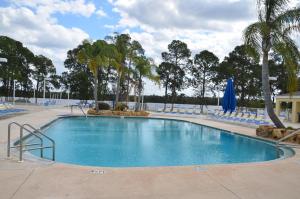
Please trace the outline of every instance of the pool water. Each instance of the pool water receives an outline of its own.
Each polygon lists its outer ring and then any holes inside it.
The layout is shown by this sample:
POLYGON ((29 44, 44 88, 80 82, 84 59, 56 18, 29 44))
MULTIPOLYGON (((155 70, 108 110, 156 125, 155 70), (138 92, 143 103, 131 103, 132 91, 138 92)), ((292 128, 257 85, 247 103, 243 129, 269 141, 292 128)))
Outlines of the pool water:
MULTIPOLYGON (((272 160, 280 157, 280 151, 276 148, 268 143, 247 137, 229 133, 221 130, 183 121, 163 119, 133 118, 105 117, 71 117, 60 119, 51 124, 44 132, 56 142, 56 161, 66 163, 95 166, 122 167, 166 166, 193 165, 235 163, 254 162, 272 160)), ((51 149, 43 151, 47 157, 51 158, 51 149)), ((34 155, 40 155, 39 151, 33 151, 34 155)), ((33 137, 30 141, 34 141, 33 137)))

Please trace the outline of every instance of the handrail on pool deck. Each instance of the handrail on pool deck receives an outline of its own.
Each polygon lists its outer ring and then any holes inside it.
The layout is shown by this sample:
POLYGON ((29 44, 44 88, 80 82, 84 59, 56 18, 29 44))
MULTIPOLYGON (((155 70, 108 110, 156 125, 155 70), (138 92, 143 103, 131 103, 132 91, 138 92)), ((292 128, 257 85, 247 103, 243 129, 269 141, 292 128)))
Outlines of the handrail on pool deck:
POLYGON ((23 152, 26 151, 36 150, 40 149, 41 151, 40 155, 42 159, 43 157, 44 159, 43 153, 43 149, 50 148, 52 148, 52 159, 54 162, 55 158, 55 141, 41 132, 41 131, 33 127, 32 125, 28 124, 24 124, 22 125, 16 122, 12 122, 8 124, 8 134, 7 151, 7 155, 8 159, 10 156, 10 152, 11 148, 19 148, 19 161, 22 162, 23 160, 23 152), (12 146, 10 145, 11 139, 11 126, 14 125, 15 125, 19 127, 20 129, 19 133, 19 137, 18 144, 14 146, 12 146), (24 138, 23 134, 23 130, 25 130, 31 135, 39 139, 40 141, 40 143, 27 144, 23 144, 23 141, 27 138, 29 138, 25 136, 24 138), (50 146, 44 146, 44 144, 43 137, 50 141, 53 144, 50 146), (24 147, 31 146, 35 146, 38 145, 40 146, 35 148, 24 149, 24 147), (31 129, 29 129, 25 127, 29 127, 31 129))
POLYGON ((82 111, 83 115, 87 118, 87 115, 84 111, 81 105, 70 105, 71 111, 72 114, 73 112, 73 107, 77 107, 82 111))
MULTIPOLYGON (((32 126, 33 125, 28 124, 24 124, 23 127, 27 126, 28 127, 32 129, 33 131, 34 129, 34 133, 36 132, 43 137, 44 137, 51 142, 52 146, 51 147, 47 147, 47 146, 43 148, 52 148, 52 159, 54 162, 55 158, 55 141, 41 132, 41 131, 32 126)), ((41 150, 43 150, 42 148, 41 150)))
POLYGON ((287 139, 294 136, 295 135, 300 133, 300 129, 295 130, 293 133, 287 135, 276 141, 276 146, 277 146, 282 142, 287 139))

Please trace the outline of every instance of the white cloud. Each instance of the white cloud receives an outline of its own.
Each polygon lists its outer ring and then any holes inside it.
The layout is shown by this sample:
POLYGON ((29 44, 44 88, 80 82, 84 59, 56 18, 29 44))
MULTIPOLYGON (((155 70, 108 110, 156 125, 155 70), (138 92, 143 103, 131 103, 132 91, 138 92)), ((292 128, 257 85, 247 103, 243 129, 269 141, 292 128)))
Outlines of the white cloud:
POLYGON ((90 2, 86 2, 85 0, 11 0, 12 4, 19 7, 27 7, 35 10, 39 15, 50 16, 51 14, 58 13, 64 14, 67 13, 75 14, 87 17, 89 17, 95 12, 96 8, 94 4, 90 2))
POLYGON ((203 30, 225 30, 232 27, 235 22, 249 20, 253 19, 255 15, 255 2, 253 5, 253 0, 234 1, 230 0, 217 0, 213 1, 207 0, 184 0, 186 1, 178 0, 167 0, 163 1, 147 0, 142 1, 134 0, 116 0, 111 3, 114 7, 114 11, 120 13, 121 17, 119 24, 121 26, 140 26, 144 29, 147 28, 175 28, 203 30))
POLYGON ((148 55, 152 56, 156 60, 160 60, 160 53, 166 49, 168 44, 174 39, 178 39, 186 42, 193 53, 197 53, 201 50, 207 49, 215 53, 221 59, 231 51, 237 45, 242 43, 242 32, 247 25, 256 19, 256 5, 254 0, 218 0, 214 1, 204 0, 188 0, 184 1, 178 0, 167 0, 163 1, 147 0, 142 1, 134 0, 112 0, 111 3, 115 12, 119 13, 121 17, 116 27, 122 27, 127 28, 133 38, 139 40, 143 45, 148 55), (139 28, 141 31, 130 31, 133 28, 139 28))
MULTIPOLYGON (((138 40, 144 47, 147 55, 153 57, 158 65, 161 60, 161 52, 166 51, 168 45, 172 40, 177 39, 184 41, 192 51, 193 55, 205 49, 210 51, 217 55, 221 61, 226 56, 233 50, 235 46, 243 43, 242 38, 243 30, 251 23, 257 20, 256 0, 183 0, 166 0, 162 1, 154 0, 109 0, 113 7, 113 11, 120 14, 120 19, 114 28, 124 28, 131 34, 132 38, 138 40), (139 31, 129 31, 136 30, 137 27, 139 31)), ((148 94, 156 94, 159 89, 148 83, 146 90, 148 94)), ((299 0, 292 0, 289 7, 294 7, 299 4, 299 0)), ((193 94, 189 91, 184 91, 189 94, 193 94)), ((160 89, 160 94, 164 93, 160 89)))
MULTIPOLYGON (((186 42, 194 54, 206 49, 211 51, 217 55, 221 60, 237 45, 242 44, 242 32, 247 25, 256 20, 256 0, 217 0, 213 1, 207 0, 167 0, 163 1, 147 0, 142 1, 136 0, 112 0, 113 10, 121 15, 118 24, 114 27, 125 28, 127 32, 131 34, 132 38, 138 40, 144 47, 147 55, 153 57, 158 65, 161 60, 161 52, 166 51, 168 45, 172 40, 177 39, 186 42), (131 31, 133 28, 138 28, 140 31, 131 31)), ((158 89, 147 83, 147 94, 157 94, 158 89)), ((164 94, 161 90, 160 94, 164 94)))
POLYGON ((42 54, 52 59, 56 65, 58 72, 62 72, 64 68, 63 63, 66 57, 66 52, 70 49, 75 47, 83 40, 89 37, 89 35, 83 31, 77 28, 67 28, 63 26, 56 23, 50 18, 46 18, 37 13, 34 12, 28 8, 24 7, 17 8, 13 7, 8 7, 6 8, 0 8, 0 34, 5 35, 22 42, 26 46, 30 49, 36 54, 42 54))
POLYGON ((97 10, 95 14, 100 17, 106 17, 107 15, 105 11, 101 8, 97 10))

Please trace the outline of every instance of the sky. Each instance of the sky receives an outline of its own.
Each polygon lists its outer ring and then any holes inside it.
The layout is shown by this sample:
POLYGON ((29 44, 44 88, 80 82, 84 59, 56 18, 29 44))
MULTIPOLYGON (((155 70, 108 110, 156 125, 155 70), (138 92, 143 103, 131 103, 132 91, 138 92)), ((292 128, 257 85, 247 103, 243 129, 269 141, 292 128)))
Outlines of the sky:
MULTIPOLYGON (((203 50, 209 50, 218 56, 221 61, 237 45, 242 44, 242 33, 246 26, 257 20, 256 0, 134 0, 0 0, 0 35, 5 35, 20 41, 36 54, 42 54, 52 59, 58 73, 65 71, 63 63, 66 58, 67 51, 76 47, 85 39, 101 39, 114 32, 129 33, 132 38, 140 42, 146 51, 146 55, 153 58, 158 65, 161 60, 161 52, 166 51, 168 45, 172 40, 177 39, 186 42, 193 55, 203 50)), ((163 95, 163 89, 146 80, 145 94, 163 95)), ((194 94, 190 88, 182 92, 188 95, 194 94)), ((292 0, 292 6, 299 4, 299 0, 292 0)))

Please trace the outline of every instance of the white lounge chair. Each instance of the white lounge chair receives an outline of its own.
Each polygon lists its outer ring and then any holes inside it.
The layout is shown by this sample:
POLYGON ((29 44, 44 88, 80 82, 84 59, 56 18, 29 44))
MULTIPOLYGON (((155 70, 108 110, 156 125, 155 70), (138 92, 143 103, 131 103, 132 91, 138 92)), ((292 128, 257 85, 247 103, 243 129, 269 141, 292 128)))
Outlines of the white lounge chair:
POLYGON ((156 111, 159 112, 163 112, 163 108, 160 108, 156 111))
POLYGON ((185 113, 190 114, 194 114, 194 109, 187 109, 187 112, 185 113))
POLYGON ((179 109, 179 113, 181 114, 185 114, 186 113, 186 109, 179 109))
POLYGON ((172 114, 173 113, 175 114, 179 112, 179 109, 177 108, 173 108, 172 114))
POLYGON ((163 111, 166 113, 170 113, 171 112, 170 108, 167 108, 163 111))
POLYGON ((201 110, 200 109, 196 109, 194 113, 197 115, 200 115, 201 114, 201 110))

